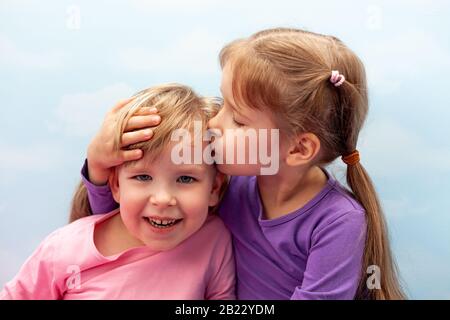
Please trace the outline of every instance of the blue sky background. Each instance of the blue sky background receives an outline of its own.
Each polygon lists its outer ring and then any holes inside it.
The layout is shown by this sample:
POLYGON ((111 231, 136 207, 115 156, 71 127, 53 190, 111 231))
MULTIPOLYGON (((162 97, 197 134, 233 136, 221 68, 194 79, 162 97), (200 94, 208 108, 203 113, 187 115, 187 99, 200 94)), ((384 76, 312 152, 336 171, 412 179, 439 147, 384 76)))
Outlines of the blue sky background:
MULTIPOLYGON (((418 299, 450 299, 450 133, 449 117, 450 113, 449 85, 450 71, 450 5, 448 1, 401 0, 393 1, 218 1, 195 0, 133 1, 48 1, 0 0, 0 286, 13 277, 25 260, 47 234, 66 223, 72 193, 80 178, 79 173, 89 141, 99 127, 105 112, 118 100, 146 87, 163 82, 180 82, 190 85, 203 95, 219 95, 220 73, 218 54, 221 47, 233 39, 247 36, 261 29, 276 26, 290 26, 338 36, 362 58, 367 67, 370 89, 370 114, 359 143, 363 163, 371 174, 382 199, 390 229, 393 248, 410 297, 418 299)), ((337 178, 344 176, 343 166, 338 162, 332 166, 337 178)))

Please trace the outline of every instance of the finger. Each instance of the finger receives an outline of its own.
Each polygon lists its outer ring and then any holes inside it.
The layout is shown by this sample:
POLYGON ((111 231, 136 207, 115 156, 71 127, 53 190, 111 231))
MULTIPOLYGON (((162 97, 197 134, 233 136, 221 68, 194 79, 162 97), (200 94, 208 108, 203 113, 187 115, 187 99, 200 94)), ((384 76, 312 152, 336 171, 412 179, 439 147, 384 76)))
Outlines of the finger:
POLYGON ((160 116, 158 115, 149 115, 145 116, 135 116, 131 117, 127 123, 125 130, 125 132, 131 131, 137 129, 141 129, 155 126, 159 124, 161 120, 160 116))
POLYGON ((119 110, 130 102, 135 99, 135 97, 131 97, 126 99, 121 100, 113 107, 111 111, 114 112, 115 112, 119 110))
POLYGON ((129 161, 137 160, 141 158, 143 155, 143 153, 141 149, 135 149, 133 150, 127 150, 121 151, 121 158, 124 162, 129 161))
POLYGON ((144 115, 155 114, 159 111, 154 107, 143 107, 136 111, 134 115, 144 115))
POLYGON ((153 135, 153 130, 149 129, 143 129, 145 130, 140 130, 129 132, 127 132, 122 135, 122 139, 121 146, 123 148, 132 144, 145 141, 150 139, 153 135))

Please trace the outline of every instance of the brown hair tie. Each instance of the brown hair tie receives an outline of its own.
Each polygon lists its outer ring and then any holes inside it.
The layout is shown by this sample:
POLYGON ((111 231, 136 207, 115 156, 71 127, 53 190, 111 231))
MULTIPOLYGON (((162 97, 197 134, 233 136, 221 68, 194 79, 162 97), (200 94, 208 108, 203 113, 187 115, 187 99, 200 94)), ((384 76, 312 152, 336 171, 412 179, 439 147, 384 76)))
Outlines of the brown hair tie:
POLYGON ((354 150, 353 152, 345 156, 342 156, 342 161, 348 165, 354 165, 360 162, 360 156, 358 150, 354 150))

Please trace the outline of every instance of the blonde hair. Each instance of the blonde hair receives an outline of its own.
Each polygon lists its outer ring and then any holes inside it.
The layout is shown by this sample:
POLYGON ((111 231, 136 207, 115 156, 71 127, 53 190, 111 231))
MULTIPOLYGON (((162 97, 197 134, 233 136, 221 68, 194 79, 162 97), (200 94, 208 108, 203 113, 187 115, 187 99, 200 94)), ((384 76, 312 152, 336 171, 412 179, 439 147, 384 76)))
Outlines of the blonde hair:
MULTIPOLYGON (((204 130, 206 130, 208 121, 217 114, 221 106, 222 102, 219 98, 212 98, 200 97, 190 88, 186 86, 178 84, 166 84, 153 87, 140 91, 135 95, 135 99, 126 106, 121 109, 117 117, 114 145, 115 150, 121 150, 121 138, 125 130, 126 125, 130 118, 143 107, 156 107, 162 119, 161 123, 157 127, 153 128, 154 134, 151 140, 133 144, 127 147, 127 149, 142 149, 147 161, 151 161, 155 159, 170 142, 172 133, 177 129, 181 128, 192 130, 195 121, 200 121, 204 130)), ((81 181, 74 194, 71 205, 70 222, 92 214, 88 199, 86 188, 81 181)), ((220 199, 223 195, 227 185, 226 180, 221 187, 220 194, 220 199)), ((130 161, 123 164, 127 166, 137 161, 130 161)), ((217 206, 210 209, 210 212, 216 212, 217 206)))
MULTIPOLYGON (((235 101, 251 108, 265 109, 270 111, 282 132, 289 136, 307 132, 313 133, 321 140, 321 148, 316 165, 322 166, 331 162, 340 156, 348 155, 356 149, 358 137, 368 111, 368 97, 365 70, 362 62, 345 44, 335 37, 296 29, 276 28, 259 32, 248 38, 235 40, 223 48, 220 53, 220 62, 223 69, 229 62, 233 72, 232 89, 235 101), (330 82, 331 70, 337 70, 345 76, 345 82, 337 88, 330 82)), ((405 295, 398 280, 398 272, 389 245, 386 223, 378 197, 371 179, 362 165, 358 163, 347 167, 347 181, 353 195, 366 210, 367 233, 360 280, 355 299, 404 299, 405 295), (365 277, 367 268, 371 265, 377 265, 381 270, 381 290, 367 290, 365 277)))

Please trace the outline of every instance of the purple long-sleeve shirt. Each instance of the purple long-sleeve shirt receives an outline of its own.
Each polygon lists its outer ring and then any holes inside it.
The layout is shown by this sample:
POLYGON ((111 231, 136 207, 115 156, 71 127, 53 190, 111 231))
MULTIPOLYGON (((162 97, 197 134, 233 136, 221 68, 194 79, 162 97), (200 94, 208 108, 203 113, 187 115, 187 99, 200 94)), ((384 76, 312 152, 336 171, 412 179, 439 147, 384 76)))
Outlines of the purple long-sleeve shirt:
MULTIPOLYGON (((328 177, 327 186, 303 207, 279 218, 268 220, 263 219, 262 204, 257 187, 256 177, 235 176, 231 178, 228 190, 220 206, 219 214, 232 234, 236 264, 237 280, 236 292, 238 299, 353 299, 361 277, 363 252, 365 243, 366 229, 365 211, 361 205, 334 179, 325 171, 328 177)), ((106 213, 117 207, 108 186, 96 186, 89 182, 86 162, 82 170, 83 180, 88 190, 89 199, 93 213, 106 213)))

